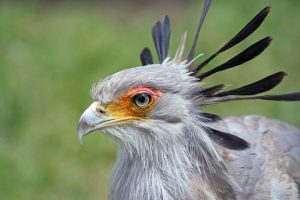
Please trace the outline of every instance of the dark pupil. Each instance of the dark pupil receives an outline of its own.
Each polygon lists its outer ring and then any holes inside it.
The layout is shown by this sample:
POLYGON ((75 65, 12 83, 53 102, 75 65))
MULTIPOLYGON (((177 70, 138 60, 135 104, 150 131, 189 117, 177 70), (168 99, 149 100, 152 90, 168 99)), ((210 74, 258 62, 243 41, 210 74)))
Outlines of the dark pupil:
POLYGON ((139 103, 143 104, 144 102, 145 104, 146 99, 147 98, 143 95, 140 95, 138 98, 139 103))
POLYGON ((141 94, 136 94, 133 98, 133 102, 138 106, 142 107, 143 106, 147 106, 150 102, 151 98, 149 94, 145 93, 139 93, 141 94))

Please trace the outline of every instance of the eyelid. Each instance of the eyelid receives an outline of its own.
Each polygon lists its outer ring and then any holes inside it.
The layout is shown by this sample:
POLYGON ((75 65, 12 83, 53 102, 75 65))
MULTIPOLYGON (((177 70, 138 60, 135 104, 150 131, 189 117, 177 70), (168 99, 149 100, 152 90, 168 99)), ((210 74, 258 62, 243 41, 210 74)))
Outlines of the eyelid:
POLYGON ((139 93, 146 93, 153 97, 159 97, 163 94, 160 91, 152 88, 146 87, 139 87, 137 88, 133 88, 129 93, 130 96, 132 96, 139 93))
POLYGON ((147 92, 149 91, 140 91, 136 93, 132 93, 130 96, 131 98, 138 94, 145 94, 143 93, 150 95, 151 97, 155 95, 156 94, 152 95, 154 94, 147 92))

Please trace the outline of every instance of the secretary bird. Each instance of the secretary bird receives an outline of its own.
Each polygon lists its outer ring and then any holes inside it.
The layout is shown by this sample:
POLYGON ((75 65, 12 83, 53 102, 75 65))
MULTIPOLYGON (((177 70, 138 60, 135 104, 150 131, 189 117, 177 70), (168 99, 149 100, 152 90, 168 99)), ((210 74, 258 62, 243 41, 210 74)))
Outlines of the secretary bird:
POLYGON ((300 173, 300 131, 285 123, 259 116, 249 116, 231 117, 223 119, 215 114, 206 113, 201 111, 201 106, 223 102, 239 100, 253 100, 296 101, 300 100, 300 92, 275 95, 257 95, 270 90, 279 84, 286 75, 286 72, 278 72, 257 81, 235 89, 225 90, 225 84, 220 84, 210 87, 203 87, 202 83, 204 79, 214 74, 240 65, 256 57, 268 47, 272 39, 267 37, 260 40, 224 63, 205 72, 201 71, 215 57, 244 40, 260 26, 270 11, 270 7, 266 7, 255 16, 245 27, 220 49, 199 64, 195 64, 199 56, 194 57, 198 36, 211 3, 211 0, 204 0, 201 18, 190 50, 186 59, 182 59, 185 45, 186 33, 181 38, 178 49, 173 59, 168 57, 170 33, 170 23, 168 15, 154 25, 152 30, 152 34, 158 56, 159 64, 154 64, 150 50, 146 48, 142 51, 140 58, 143 66, 123 70, 108 77, 93 86, 91 92, 93 102, 81 116, 78 126, 78 135, 80 142, 85 135, 99 129, 112 136, 118 145, 118 155, 111 179, 111 186, 109 198, 113 200, 238 200, 275 200, 299 199, 300 173))

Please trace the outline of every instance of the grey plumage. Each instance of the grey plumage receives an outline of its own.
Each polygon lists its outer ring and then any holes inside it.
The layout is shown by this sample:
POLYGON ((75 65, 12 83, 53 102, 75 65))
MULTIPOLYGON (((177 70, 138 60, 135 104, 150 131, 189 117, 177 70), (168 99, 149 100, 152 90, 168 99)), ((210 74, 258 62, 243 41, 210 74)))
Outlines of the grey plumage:
POLYGON ((282 122, 265 118, 260 116, 244 116, 242 117, 234 117, 228 118, 218 124, 224 131, 230 132, 245 139, 252 145, 248 150, 242 151, 229 151, 223 148, 218 149, 227 166, 230 174, 234 176, 238 183, 244 190, 236 196, 240 199, 248 199, 252 200, 261 199, 281 199, 279 200, 299 199, 299 188, 296 187, 300 180, 300 131, 294 127, 282 122))
MULTIPOLYGON (((196 61, 193 57, 195 47, 192 47, 187 59, 182 61, 182 53, 184 48, 185 34, 182 38, 176 54, 172 61, 167 55, 169 46, 170 28, 169 19, 167 16, 162 23, 156 23, 153 29, 153 37, 161 64, 152 64, 152 57, 149 49, 143 50, 141 56, 142 66, 123 70, 108 77, 93 86, 91 91, 93 102, 81 117, 78 126, 78 135, 79 139, 91 132, 99 129, 113 137, 118 147, 118 158, 112 174, 111 183, 110 200, 217 200, 242 200, 295 199, 299 199, 300 167, 300 131, 285 123, 257 116, 234 117, 223 119, 213 114, 201 113, 201 106, 226 101, 244 99, 285 100, 300 100, 299 92, 286 95, 252 96, 269 90, 278 85, 286 73, 280 72, 253 83, 234 90, 222 91, 225 85, 221 84, 208 88, 203 87, 197 73, 192 66, 196 61), (239 95, 247 95, 242 97, 235 97, 239 95)), ((258 27, 264 19, 269 11, 268 6, 256 16, 229 44, 227 49, 242 41, 258 27)), ((253 54, 248 52, 239 54, 246 55, 239 57, 243 62, 252 58, 267 46, 264 42, 253 54)), ((205 1, 205 16, 211 1, 205 1)), ((205 18, 201 17, 201 25, 205 18)))

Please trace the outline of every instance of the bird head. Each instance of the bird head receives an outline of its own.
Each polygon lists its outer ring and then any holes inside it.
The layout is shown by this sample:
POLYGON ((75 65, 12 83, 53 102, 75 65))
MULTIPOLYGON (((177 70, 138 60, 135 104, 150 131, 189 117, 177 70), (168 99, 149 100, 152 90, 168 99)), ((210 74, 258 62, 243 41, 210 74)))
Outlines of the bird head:
POLYGON ((289 101, 300 100, 300 93, 294 93, 275 95, 268 95, 256 96, 257 94, 268 91, 278 85, 286 74, 280 71, 257 81, 235 89, 223 91, 225 84, 220 84, 206 88, 202 87, 203 79, 218 72, 238 66, 256 57, 268 47, 272 39, 268 37, 261 39, 234 57, 219 65, 205 72, 200 72, 213 58, 244 40, 260 26, 269 12, 271 7, 266 7, 261 11, 226 44, 198 65, 194 66, 196 58, 194 56, 199 33, 210 5, 210 0, 205 0, 199 25, 195 35, 193 44, 189 51, 187 59, 182 59, 185 43, 186 33, 182 36, 176 54, 172 60, 168 56, 170 33, 170 22, 168 16, 154 25, 152 30, 152 34, 158 57, 159 63, 154 65, 150 50, 145 47, 140 56, 143 66, 123 70, 108 77, 93 86, 91 91, 93 102, 81 116, 78 126, 78 136, 81 141, 84 136, 94 131, 99 130, 109 133, 123 143, 136 148, 141 144, 151 141, 158 144, 167 142, 171 143, 188 137, 195 139, 195 135, 199 136, 204 139, 205 144, 209 143, 208 137, 214 142, 227 148, 238 150, 247 148, 249 144, 239 137, 212 128, 210 124, 222 119, 215 114, 204 113, 199 109, 203 105, 236 100, 258 99, 263 100, 285 100, 289 101), (194 127, 193 131, 189 127, 194 127), (189 133, 194 135, 187 135, 189 133))
POLYGON ((82 115, 78 127, 78 134, 80 141, 84 135, 96 130, 102 130, 110 133, 120 139, 127 141, 131 139, 134 133, 141 135, 146 132, 156 138, 164 138, 164 139, 176 137, 176 133, 181 131, 173 131, 184 127, 184 123, 190 120, 197 109, 195 94, 199 91, 199 86, 198 79, 190 75, 188 68, 189 64, 185 62, 177 63, 167 60, 161 64, 152 64, 123 70, 106 78, 93 86, 91 93, 93 102, 82 115))

